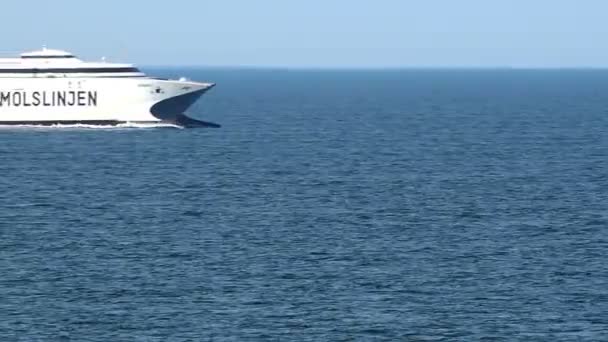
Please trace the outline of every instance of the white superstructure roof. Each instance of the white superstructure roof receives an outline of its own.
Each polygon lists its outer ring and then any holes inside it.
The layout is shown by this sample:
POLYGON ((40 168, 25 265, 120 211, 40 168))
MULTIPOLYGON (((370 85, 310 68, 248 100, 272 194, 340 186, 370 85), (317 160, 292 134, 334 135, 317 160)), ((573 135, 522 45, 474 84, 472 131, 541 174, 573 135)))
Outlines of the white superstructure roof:
POLYGON ((42 50, 33 51, 24 53, 23 52, 20 56, 23 58, 70 58, 75 56, 69 52, 61 50, 43 48, 42 50))
POLYGON ((48 77, 69 77, 74 76, 83 77, 87 76, 104 77, 144 77, 145 75, 138 68, 131 64, 113 63, 109 63, 104 60, 97 62, 86 62, 79 59, 74 55, 67 51, 43 48, 43 49, 20 54, 20 58, 0 58, 0 77, 4 78, 9 77, 36 77, 42 75, 48 77))

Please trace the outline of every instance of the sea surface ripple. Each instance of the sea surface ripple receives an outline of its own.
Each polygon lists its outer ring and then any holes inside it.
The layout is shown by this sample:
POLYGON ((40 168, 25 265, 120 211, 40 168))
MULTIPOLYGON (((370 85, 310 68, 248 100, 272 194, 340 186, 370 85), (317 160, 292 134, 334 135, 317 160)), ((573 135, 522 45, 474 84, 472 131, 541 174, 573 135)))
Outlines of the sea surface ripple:
POLYGON ((382 341, 608 341, 608 70, 457 70, 333 71, 169 69, 152 72, 215 82, 219 85, 200 100, 189 113, 194 117, 222 124, 221 129, 124 128, 96 130, 84 127, 0 129, 0 341, 382 341))

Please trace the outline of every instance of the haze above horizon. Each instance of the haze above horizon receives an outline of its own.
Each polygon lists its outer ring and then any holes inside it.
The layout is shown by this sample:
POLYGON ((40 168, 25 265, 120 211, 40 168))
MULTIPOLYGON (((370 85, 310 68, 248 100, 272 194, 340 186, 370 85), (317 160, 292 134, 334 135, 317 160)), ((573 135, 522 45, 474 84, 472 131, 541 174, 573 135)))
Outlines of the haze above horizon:
POLYGON ((51 2, 3 3, 4 20, 0 25, 5 33, 2 50, 5 54, 40 48, 44 44, 49 47, 68 50, 87 59, 98 59, 104 56, 109 60, 130 62, 142 65, 238 67, 319 68, 608 68, 608 47, 599 43, 608 33, 608 25, 603 18, 608 9, 608 2, 589 0, 582 4, 564 0, 513 1, 496 3, 480 0, 464 0, 450 3, 438 0, 416 1, 382 0, 374 2, 354 0, 291 2, 275 0, 246 1, 242 0, 213 1, 175 0, 167 4, 118 1, 86 2, 75 0, 58 0, 51 2))

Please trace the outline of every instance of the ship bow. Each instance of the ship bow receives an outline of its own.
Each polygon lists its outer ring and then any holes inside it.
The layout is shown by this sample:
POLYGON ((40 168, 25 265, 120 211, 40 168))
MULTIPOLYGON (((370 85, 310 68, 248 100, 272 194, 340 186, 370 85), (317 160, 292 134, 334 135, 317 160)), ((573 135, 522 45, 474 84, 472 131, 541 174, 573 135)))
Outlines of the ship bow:
MULTIPOLYGON (((186 122, 184 112, 189 108, 206 92, 216 85, 212 83, 205 84, 201 83, 199 84, 191 84, 180 87, 180 92, 174 95, 161 100, 153 105, 150 109, 151 114, 155 117, 166 122, 178 123, 181 121, 186 122)), ((194 119, 188 118, 189 119, 195 121, 194 119)))

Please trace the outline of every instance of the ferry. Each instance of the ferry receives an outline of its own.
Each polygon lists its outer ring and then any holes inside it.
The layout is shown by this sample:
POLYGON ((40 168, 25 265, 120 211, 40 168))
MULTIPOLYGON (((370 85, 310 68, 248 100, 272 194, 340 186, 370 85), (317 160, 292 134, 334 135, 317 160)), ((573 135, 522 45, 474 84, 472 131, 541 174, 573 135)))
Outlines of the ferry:
POLYGON ((165 123, 183 126, 218 126, 214 124, 196 120, 183 113, 206 92, 214 87, 214 83, 193 82, 185 78, 174 80, 151 77, 132 64, 109 63, 103 59, 98 62, 87 62, 66 51, 45 48, 41 50, 24 53, 14 58, 0 58, 0 125, 60 125, 64 124, 115 125, 126 123, 165 123))

